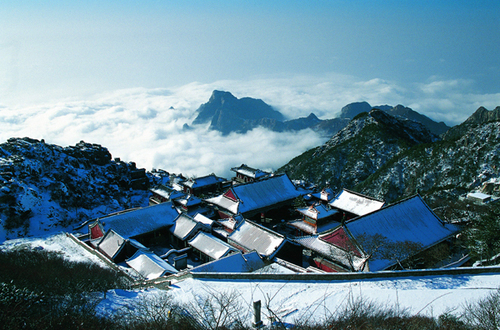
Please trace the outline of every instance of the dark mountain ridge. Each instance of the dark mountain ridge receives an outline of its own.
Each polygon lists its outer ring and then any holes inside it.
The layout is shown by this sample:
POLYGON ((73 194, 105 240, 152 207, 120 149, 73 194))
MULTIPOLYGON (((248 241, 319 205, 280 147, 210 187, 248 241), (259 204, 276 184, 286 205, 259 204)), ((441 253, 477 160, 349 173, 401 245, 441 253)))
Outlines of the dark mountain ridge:
POLYGON ((210 121, 210 128, 221 131, 224 135, 234 131, 243 133, 255 126, 259 126, 259 123, 264 123, 267 121, 283 121, 284 117, 280 112, 275 110, 270 106, 261 100, 247 97, 239 99, 235 97, 229 92, 214 90, 208 102, 200 106, 197 111, 198 114, 192 124, 202 124, 210 121))
POLYGON ((278 170, 287 172, 291 178, 307 180, 320 186, 328 184, 334 189, 348 188, 389 202, 418 193, 426 197, 429 202, 442 200, 455 201, 469 192, 476 190, 500 193, 500 184, 494 183, 500 180, 498 165, 500 161, 500 106, 491 112, 481 107, 463 123, 451 129, 441 139, 413 121, 402 119, 378 110, 360 114, 322 146, 312 149, 293 159, 278 170))
POLYGON ((293 159, 279 170, 287 173, 291 178, 309 181, 319 185, 328 185, 335 191, 344 188, 351 188, 365 180, 370 175, 377 170, 394 156, 415 145, 437 141, 438 137, 431 133, 421 124, 413 121, 400 119, 390 115, 383 111, 375 109, 368 113, 364 112, 357 115, 345 128, 341 130, 322 146, 312 149, 293 159))
POLYGON ((455 140, 459 138, 465 134, 469 129, 491 122, 500 121, 500 105, 493 110, 490 111, 483 107, 479 107, 471 116, 462 123, 453 127, 443 135, 443 139, 448 140, 455 140))
POLYGON ((355 102, 347 105, 342 108, 339 118, 352 119, 363 112, 368 112, 373 109, 378 109, 386 112, 391 115, 419 122, 426 126, 433 134, 440 135, 446 132, 450 127, 443 122, 437 122, 431 119, 430 118, 402 105, 391 106, 387 105, 376 106, 372 107, 369 103, 364 101, 365 102, 355 102))
POLYGON ((409 149, 405 152, 395 156, 392 160, 373 174, 356 188, 366 193, 390 200, 417 192, 431 199, 446 198, 455 198, 468 192, 484 188, 484 183, 499 177, 500 145, 500 106, 491 112, 481 107, 463 123, 451 129, 449 133, 445 134, 443 140, 409 149))
POLYGON ((233 132, 244 133, 260 126, 276 132, 299 131, 308 128, 330 137, 346 126, 349 121, 361 113, 370 111, 375 108, 385 111, 392 115, 416 121, 425 125, 433 134, 440 135, 450 128, 442 122, 438 123, 419 113, 401 105, 394 107, 386 105, 375 107, 366 102, 357 102, 349 104, 343 107, 338 118, 321 120, 312 112, 308 117, 286 120, 281 113, 261 100, 246 97, 239 99, 235 97, 229 92, 215 90, 207 103, 202 104, 197 110, 197 116, 192 124, 201 124, 210 122, 210 129, 219 131, 225 135, 233 132))

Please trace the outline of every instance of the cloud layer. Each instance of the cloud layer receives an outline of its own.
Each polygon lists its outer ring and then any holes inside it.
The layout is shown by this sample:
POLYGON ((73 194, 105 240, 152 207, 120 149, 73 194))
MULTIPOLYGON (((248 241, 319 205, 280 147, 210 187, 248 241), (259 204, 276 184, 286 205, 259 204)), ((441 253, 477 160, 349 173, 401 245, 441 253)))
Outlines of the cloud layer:
POLYGON ((3 142, 11 137, 27 136, 63 146, 72 145, 81 140, 100 144, 108 148, 113 155, 127 161, 135 161, 138 166, 148 169, 159 168, 188 176, 202 176, 213 172, 226 178, 231 175, 230 168, 243 163, 266 170, 274 170, 306 150, 323 143, 326 139, 307 129, 296 134, 270 132, 264 129, 255 129, 245 134, 233 134, 223 137, 217 132, 208 130, 206 126, 194 126, 188 130, 184 129, 185 123, 190 124, 196 115, 195 110, 203 103, 207 102, 213 90, 218 89, 230 91, 238 98, 247 96, 262 99, 278 109, 289 118, 305 116, 312 112, 324 119, 335 117, 342 107, 351 102, 366 100, 372 105, 389 104, 404 104, 438 121, 444 121, 451 125, 462 122, 480 106, 491 109, 500 104, 500 94, 481 95, 473 93, 474 81, 442 81, 432 79, 425 83, 404 86, 380 79, 363 81, 350 76, 332 74, 323 76, 301 76, 274 78, 262 77, 247 81, 220 81, 207 84, 195 83, 173 88, 146 89, 142 88, 126 89, 94 96, 85 100, 67 101, 44 105, 14 108, 0 107, 0 137, 3 142))

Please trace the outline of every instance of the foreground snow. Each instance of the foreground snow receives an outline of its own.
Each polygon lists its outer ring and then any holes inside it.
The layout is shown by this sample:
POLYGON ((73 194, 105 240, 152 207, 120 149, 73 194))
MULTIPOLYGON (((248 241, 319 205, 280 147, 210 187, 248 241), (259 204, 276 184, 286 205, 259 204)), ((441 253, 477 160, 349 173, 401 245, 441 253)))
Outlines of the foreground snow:
MULTIPOLYGON (((164 297, 185 306, 211 301, 213 297, 222 294, 234 298, 232 304, 240 306, 241 313, 250 325, 252 321, 252 301, 261 300, 264 324, 268 324, 268 307, 285 322, 293 324, 300 321, 319 322, 341 310, 351 302, 361 299, 401 310, 406 310, 413 314, 427 315, 436 317, 444 313, 460 313, 467 302, 471 303, 483 298, 500 287, 500 274, 491 273, 478 275, 430 276, 348 281, 283 281, 225 280, 189 279, 172 284, 169 291, 157 289, 131 290, 114 290, 107 292, 105 297, 100 293, 102 300, 97 307, 97 313, 101 315, 111 315, 124 308, 134 310, 133 306, 148 299, 155 300, 164 297)), ((63 233, 44 238, 10 240, 1 245, 0 249, 33 248, 41 248, 52 251, 57 251, 70 260, 78 261, 95 262, 105 267, 105 263, 81 247, 63 233)))
POLYGON ((406 278, 375 280, 343 281, 290 282, 284 281, 236 281, 189 279, 174 284, 168 292, 156 289, 133 291, 116 290, 108 294, 98 307, 98 312, 104 315, 134 303, 138 299, 157 299, 167 295, 176 302, 187 306, 194 302, 213 301, 212 297, 221 293, 238 299, 232 303, 242 306, 241 314, 246 316, 248 322, 252 321, 252 301, 262 300, 263 320, 269 315, 267 306, 284 322, 294 324, 301 321, 320 322, 340 311, 350 303, 361 299, 379 304, 383 307, 392 307, 396 309, 409 311, 413 315, 417 314, 437 317, 445 313, 460 313, 466 303, 470 303, 487 296, 491 292, 497 290, 500 284, 500 274, 484 275, 434 276, 415 278, 406 278))
POLYGON ((71 261, 78 262, 88 262, 95 263, 103 267, 108 267, 106 263, 101 260, 100 258, 84 249, 64 233, 59 233, 57 234, 53 234, 45 237, 31 238, 23 238, 8 240, 4 242, 0 247, 1 250, 30 249, 42 249, 53 252, 58 252, 65 258, 71 261))

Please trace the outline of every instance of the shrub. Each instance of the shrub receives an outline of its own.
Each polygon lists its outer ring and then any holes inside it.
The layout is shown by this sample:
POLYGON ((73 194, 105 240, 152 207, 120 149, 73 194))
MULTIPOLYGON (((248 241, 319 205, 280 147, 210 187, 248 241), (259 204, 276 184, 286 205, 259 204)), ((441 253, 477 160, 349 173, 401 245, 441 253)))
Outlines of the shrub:
POLYGON ((500 329, 500 291, 495 291, 485 298, 480 300, 475 303, 469 303, 465 306, 465 310, 463 316, 466 323, 475 329, 500 329))

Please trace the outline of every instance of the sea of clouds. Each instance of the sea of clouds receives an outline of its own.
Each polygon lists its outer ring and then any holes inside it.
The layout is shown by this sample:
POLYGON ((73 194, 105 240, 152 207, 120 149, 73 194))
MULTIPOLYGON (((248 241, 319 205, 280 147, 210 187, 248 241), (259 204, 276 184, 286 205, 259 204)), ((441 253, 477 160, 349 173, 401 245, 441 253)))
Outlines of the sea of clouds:
POLYGON ((392 82, 379 79, 363 81, 350 76, 329 75, 324 77, 297 76, 293 78, 258 78, 246 81, 219 81, 212 83, 193 83, 178 87, 149 89, 143 88, 122 89, 88 97, 38 105, 0 107, 0 136, 2 143, 11 137, 29 137, 64 146, 73 145, 80 141, 100 144, 108 148, 112 155, 126 161, 135 161, 139 167, 148 169, 158 168, 188 176, 201 176, 212 173, 225 177, 231 177, 230 168, 244 163, 265 170, 275 170, 303 152, 325 142, 327 138, 309 130, 293 133, 278 133, 258 128, 244 134, 232 134, 223 137, 219 132, 208 130, 208 125, 192 126, 198 107, 208 101, 214 89, 230 91, 238 98, 249 97, 260 98, 280 111, 289 119, 304 117, 313 112, 322 119, 334 118, 347 103, 367 100, 372 106, 385 104, 394 105, 403 104, 438 121, 444 121, 450 126, 462 122, 480 106, 491 109, 500 104, 500 94, 483 95, 471 93, 473 82, 460 80, 446 81, 431 80, 427 83, 404 87, 392 82), (186 130, 185 123, 192 127, 186 130))

